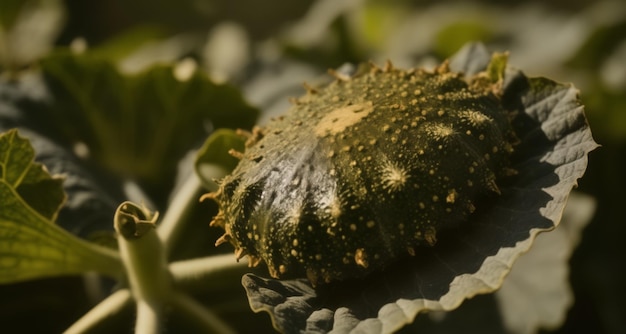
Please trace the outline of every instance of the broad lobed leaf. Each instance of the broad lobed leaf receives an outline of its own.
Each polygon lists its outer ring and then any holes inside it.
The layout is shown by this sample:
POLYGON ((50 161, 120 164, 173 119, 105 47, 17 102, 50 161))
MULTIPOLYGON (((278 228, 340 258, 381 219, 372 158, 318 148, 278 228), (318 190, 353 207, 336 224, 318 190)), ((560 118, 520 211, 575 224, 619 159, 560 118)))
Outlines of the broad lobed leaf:
POLYGON ((11 130, 0 137, 0 181, 12 188, 23 198, 26 203, 41 215, 47 219, 54 220, 58 212, 65 200, 65 194, 62 187, 63 180, 59 177, 51 177, 46 171, 44 166, 33 161, 35 153, 28 140, 21 138, 15 130, 11 130))
POLYGON ((82 273, 88 271, 95 271, 114 276, 121 274, 121 267, 117 253, 80 240, 53 223, 59 209, 65 198, 60 178, 51 177, 42 165, 34 162, 34 152, 28 140, 19 136, 16 130, 11 130, 0 135, 0 166, 2 173, 0 180, 0 202, 2 206, 0 210, 0 284, 11 283, 31 279, 82 273))
POLYGON ((80 55, 65 51, 58 51, 44 59, 41 64, 44 77, 54 99, 53 107, 45 120, 70 145, 81 143, 86 145, 91 159, 101 166, 120 175, 134 179, 148 188, 163 186, 174 180, 174 172, 179 161, 188 150, 201 142, 214 128, 251 128, 259 112, 244 101, 237 89, 226 84, 214 84, 201 71, 193 71, 183 77, 175 75, 176 65, 157 65, 137 74, 127 75, 120 72, 111 61, 88 52, 80 55))

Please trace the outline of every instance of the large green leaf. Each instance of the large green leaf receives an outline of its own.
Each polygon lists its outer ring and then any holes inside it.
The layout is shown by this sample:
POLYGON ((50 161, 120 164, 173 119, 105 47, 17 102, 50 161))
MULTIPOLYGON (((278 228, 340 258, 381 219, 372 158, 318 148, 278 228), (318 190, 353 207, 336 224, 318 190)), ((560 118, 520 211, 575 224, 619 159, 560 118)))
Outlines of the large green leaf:
MULTIPOLYGON (((42 165, 33 162, 35 153, 32 147, 28 141, 19 137, 16 131, 10 131, 0 138, 0 178, 5 185, 13 189, 32 208, 43 217, 51 220, 55 219, 59 209, 65 200, 65 195, 62 188, 62 179, 57 177, 53 178, 48 174, 42 165)), ((2 211, 6 210, 4 204, 2 211)))
POLYGON ((206 187, 209 188, 216 181, 212 179, 211 166, 218 166, 226 172, 230 172, 236 167, 238 160, 229 153, 230 149, 240 152, 244 152, 245 146, 243 138, 234 131, 229 129, 220 129, 212 134, 205 142, 199 151, 196 158, 195 165, 195 170, 198 175, 206 187))
MULTIPOLYGON (((503 102, 508 110, 512 110, 513 125, 520 142, 511 161, 518 174, 500 187, 502 195, 479 209, 472 215, 470 223, 442 236, 434 247, 422 249, 420 253, 390 266, 362 280, 337 283, 312 288, 306 279, 281 281, 259 277, 251 274, 244 276, 243 281, 253 310, 270 312, 275 328, 288 333, 311 332, 322 333, 329 332, 390 333, 413 321, 417 314, 428 311, 448 311, 456 308, 466 299, 498 289, 517 258, 531 247, 537 234, 554 229, 559 224, 569 193, 586 169, 588 152, 597 147, 592 137, 574 87, 558 83, 542 78, 528 78, 518 71, 507 69, 504 78, 504 91, 503 102)), ((475 46, 464 49, 452 62, 453 69, 471 74, 477 70, 484 70, 490 58, 484 47, 475 46)))
POLYGON ((212 129, 224 127, 239 128, 250 128, 255 122, 258 112, 244 102, 238 90, 231 86, 213 84, 201 71, 193 71, 183 78, 175 74, 176 66, 168 65, 158 65, 136 75, 126 75, 119 72, 111 62, 89 53, 79 55, 61 51, 49 56, 41 62, 44 77, 54 99, 53 106, 46 121, 57 127, 57 132, 70 145, 85 144, 89 151, 89 158, 99 165, 119 175, 136 180, 148 188, 159 187, 174 180, 174 173, 180 158, 190 149, 201 142, 212 129))
POLYGON ((65 197, 59 177, 50 176, 42 165, 34 162, 34 152, 28 140, 19 136, 15 129, 0 135, 0 201, 1 205, 0 210, 0 284, 11 283, 31 279, 82 273, 88 271, 94 271, 113 276, 119 275, 122 271, 118 256, 113 251, 84 242, 52 223, 65 197))

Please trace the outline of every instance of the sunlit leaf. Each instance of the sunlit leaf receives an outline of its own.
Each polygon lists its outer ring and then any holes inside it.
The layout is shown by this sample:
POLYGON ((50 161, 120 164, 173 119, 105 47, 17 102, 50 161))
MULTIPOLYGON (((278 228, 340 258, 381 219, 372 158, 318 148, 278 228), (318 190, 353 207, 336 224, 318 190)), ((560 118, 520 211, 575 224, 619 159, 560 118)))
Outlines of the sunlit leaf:
MULTIPOLYGON (((512 165, 518 174, 501 186, 502 195, 473 214, 469 223, 442 236, 434 247, 424 248, 415 256, 391 265, 382 272, 374 274, 363 280, 332 284, 312 289, 292 288, 308 284, 306 280, 280 281, 248 275, 242 278, 253 310, 269 312, 277 329, 290 333, 305 331, 327 332, 333 330, 373 333, 390 333, 413 321, 419 312, 455 309, 466 299, 498 289, 517 258, 530 248, 537 234, 554 229, 559 223, 569 193, 586 169, 588 152, 598 146, 592 138, 575 88, 541 78, 528 78, 518 71, 507 69, 504 78, 504 91, 503 102, 508 110, 514 110, 513 126, 520 141, 515 150, 512 165)), ((482 48, 470 47, 457 57, 485 57, 482 48)), ((455 59, 452 64, 475 64, 479 62, 460 59, 455 59)), ((454 70, 468 70, 462 67, 454 70)))
POLYGON ((55 219, 59 209, 65 200, 65 195, 62 188, 62 179, 58 177, 52 178, 46 171, 42 165, 33 162, 35 152, 28 141, 18 136, 16 131, 11 131, 0 137, 0 179, 17 192, 24 200, 31 207, 38 213, 48 219, 53 220, 55 219))
POLYGON ((83 273, 89 271, 94 271, 113 276, 120 274, 122 268, 115 252, 87 243, 70 234, 52 222, 64 197, 59 179, 50 177, 42 165, 33 162, 34 153, 28 140, 20 137, 14 129, 0 135, 0 168, 2 172, 0 179, 0 255, 0 284, 6 284, 31 279, 83 273), (19 190, 26 186, 28 191, 19 190), (21 194, 26 192, 27 196, 21 194))

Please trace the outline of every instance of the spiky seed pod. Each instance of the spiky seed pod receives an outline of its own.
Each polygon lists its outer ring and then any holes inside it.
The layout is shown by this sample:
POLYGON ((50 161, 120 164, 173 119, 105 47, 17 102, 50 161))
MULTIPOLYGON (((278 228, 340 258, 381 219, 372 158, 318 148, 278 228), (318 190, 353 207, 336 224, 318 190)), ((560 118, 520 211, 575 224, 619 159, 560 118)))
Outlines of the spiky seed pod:
POLYGON ((484 72, 470 78, 450 71, 446 62, 434 71, 394 69, 389 62, 383 69, 368 64, 352 77, 340 76, 336 81, 321 89, 309 89, 306 95, 294 101, 294 106, 287 114, 251 134, 245 152, 233 153, 242 159, 236 169, 221 182, 218 192, 208 195, 218 202, 220 211, 212 223, 227 231, 217 244, 228 242, 235 247, 237 258, 247 255, 252 266, 264 260, 274 278, 307 277, 313 284, 362 277, 407 254, 414 255, 422 245, 435 245, 440 229, 464 222, 481 199, 499 194, 498 179, 511 172, 508 161, 515 139, 509 120, 509 113, 501 106, 499 94, 501 83, 484 72))

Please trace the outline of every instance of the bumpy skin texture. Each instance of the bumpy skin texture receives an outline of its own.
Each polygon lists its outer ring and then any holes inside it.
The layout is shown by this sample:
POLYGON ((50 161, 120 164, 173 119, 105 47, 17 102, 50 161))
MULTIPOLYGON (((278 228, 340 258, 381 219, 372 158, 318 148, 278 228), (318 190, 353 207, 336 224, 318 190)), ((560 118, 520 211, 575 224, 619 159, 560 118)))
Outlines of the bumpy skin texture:
POLYGON ((229 242, 235 247, 238 258, 248 254, 251 266, 264 260, 274 278, 308 277, 313 284, 362 277, 407 254, 415 254, 421 246, 435 245, 438 230, 466 221, 480 199, 498 194, 497 179, 512 172, 507 166, 515 137, 509 123, 509 113, 501 107, 498 94, 500 83, 489 80, 485 72, 467 80, 461 74, 450 72, 445 63, 434 71, 394 69, 389 63, 383 69, 368 65, 353 77, 338 76, 337 80, 321 90, 310 89, 307 94, 294 102, 293 108, 284 116, 252 134, 238 167, 221 182, 219 191, 208 195, 219 202, 220 211, 212 223, 225 229, 226 233, 217 243, 229 242))

